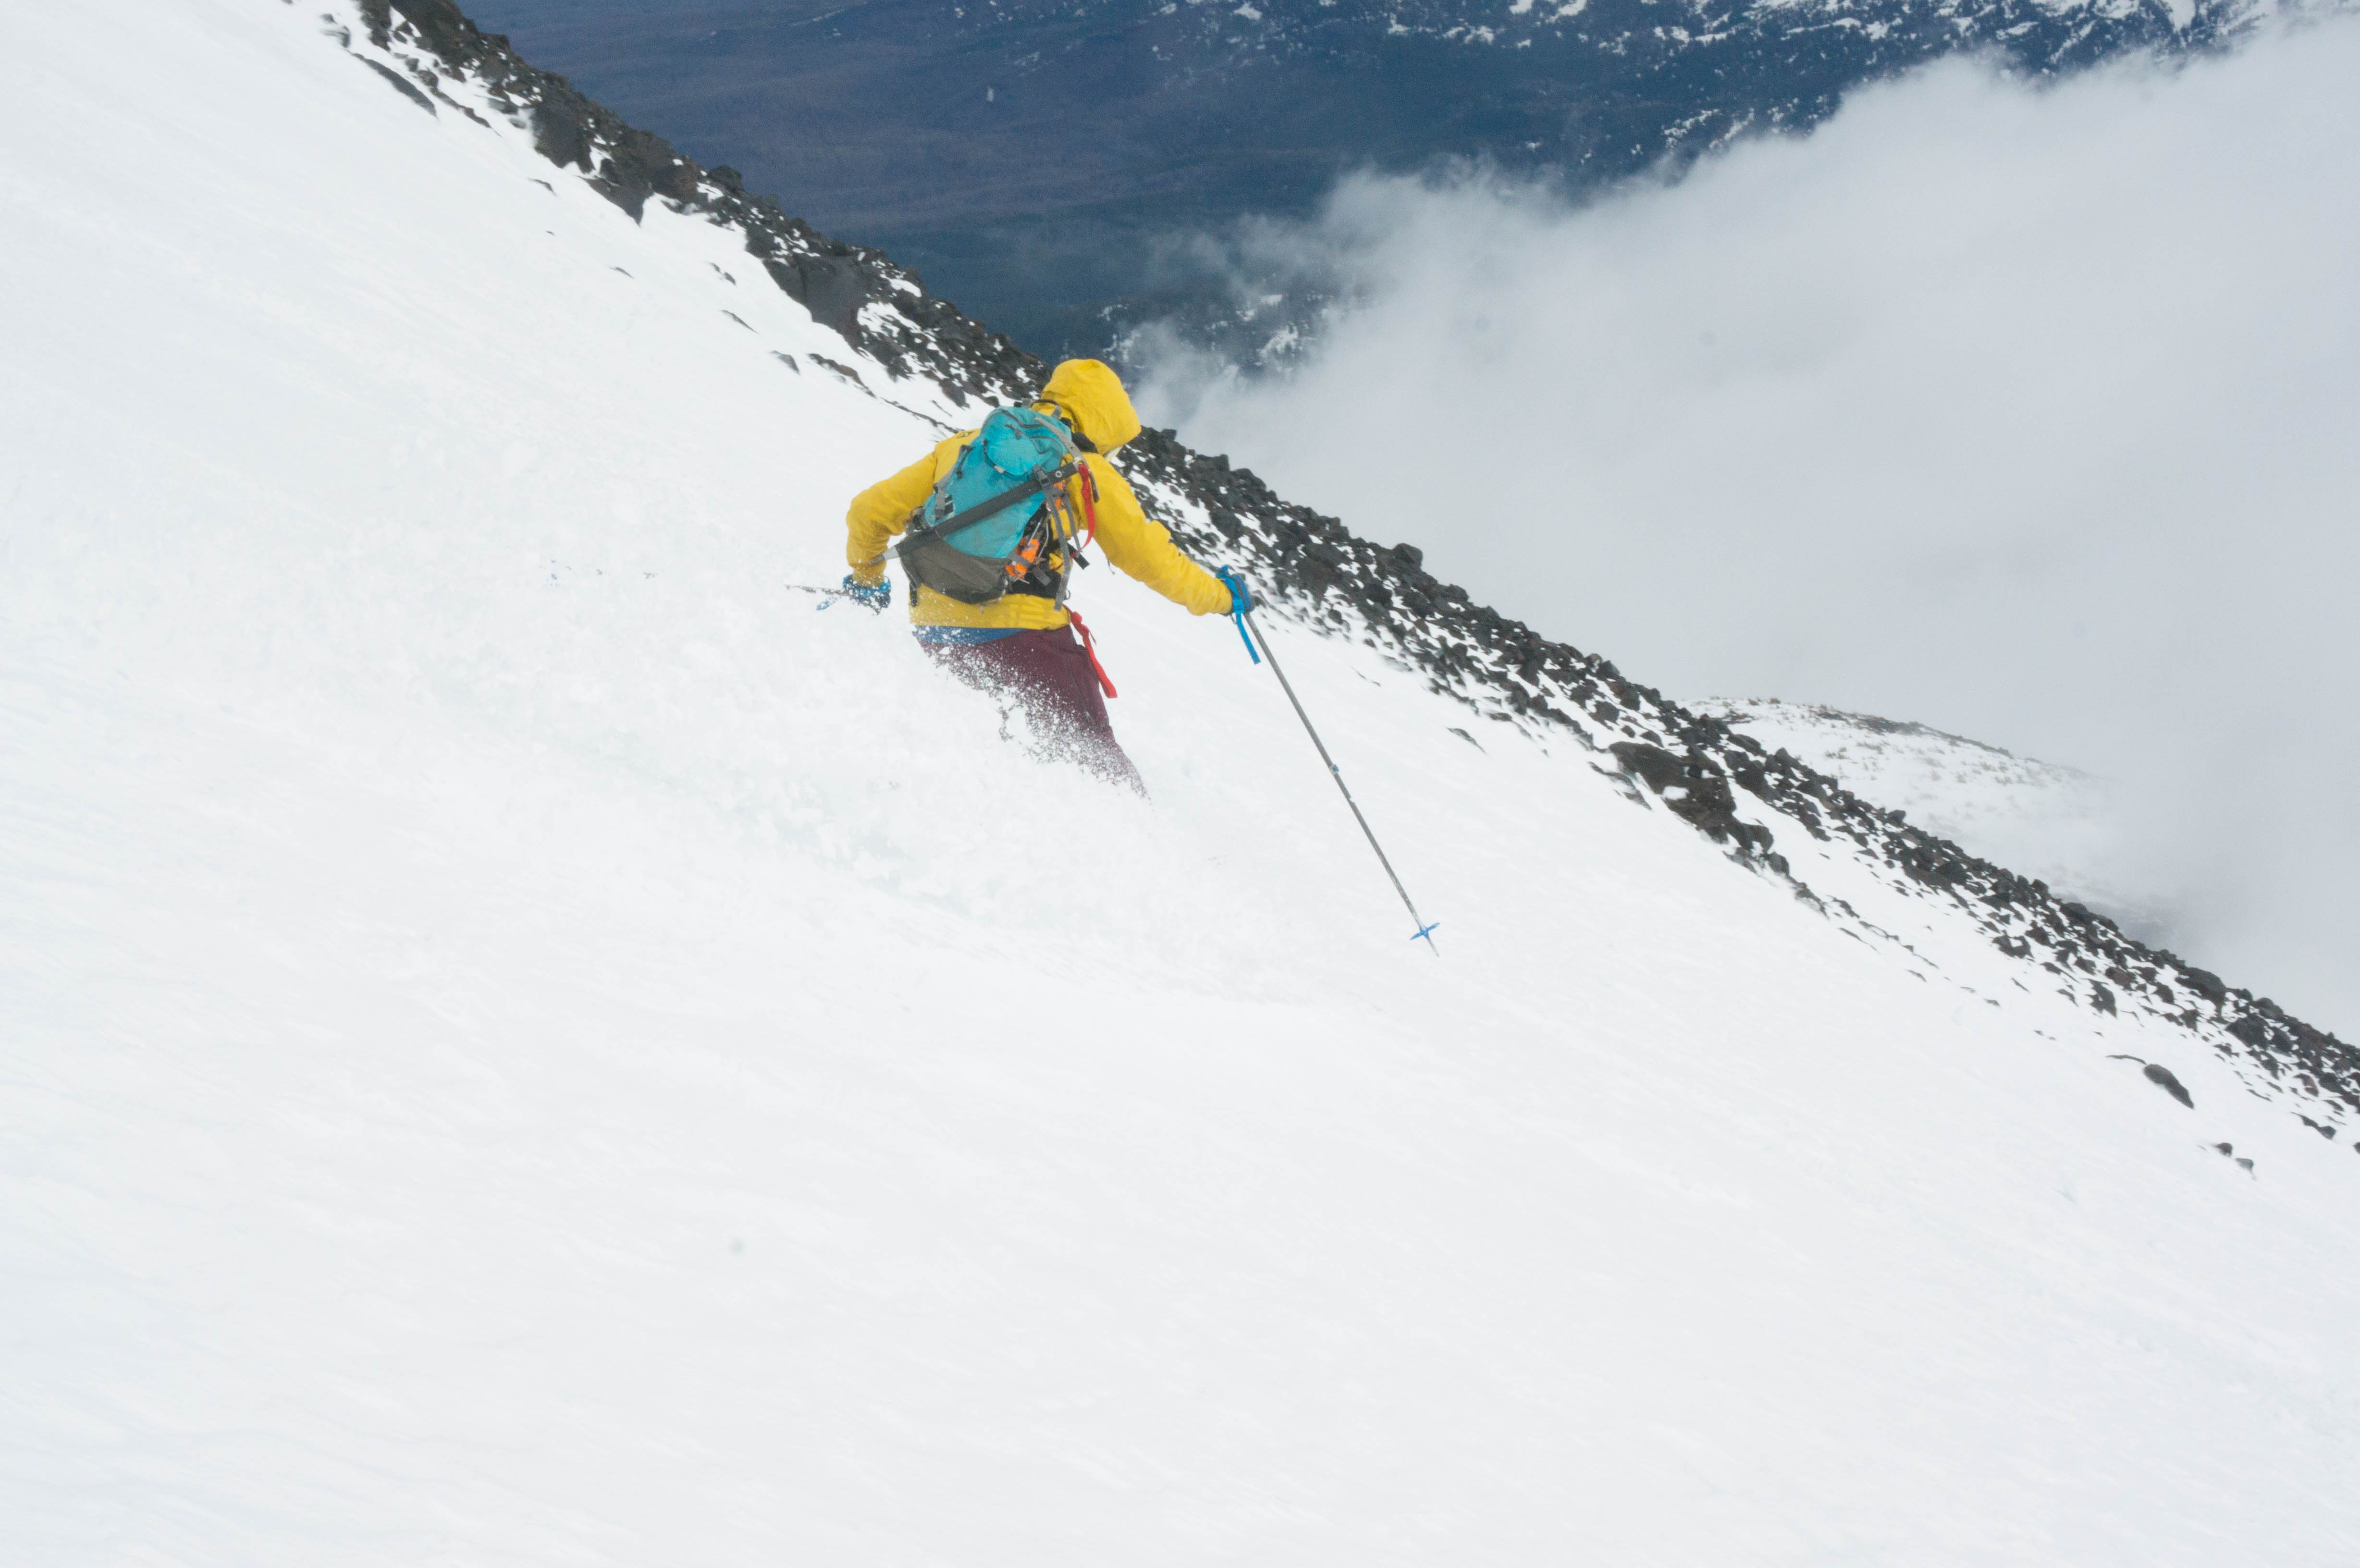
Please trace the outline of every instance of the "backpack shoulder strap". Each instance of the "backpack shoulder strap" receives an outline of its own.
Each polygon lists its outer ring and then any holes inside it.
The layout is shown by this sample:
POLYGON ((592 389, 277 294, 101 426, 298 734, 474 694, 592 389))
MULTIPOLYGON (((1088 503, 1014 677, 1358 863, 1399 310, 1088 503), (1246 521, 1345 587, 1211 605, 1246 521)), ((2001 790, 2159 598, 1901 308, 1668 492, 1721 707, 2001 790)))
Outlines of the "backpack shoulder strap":
POLYGON ((908 530, 894 550, 904 556, 912 549, 933 539, 942 539, 979 523, 1072 477, 1077 470, 1076 462, 1069 461, 1054 469, 1038 472, 1016 486, 934 524, 918 523, 908 530))

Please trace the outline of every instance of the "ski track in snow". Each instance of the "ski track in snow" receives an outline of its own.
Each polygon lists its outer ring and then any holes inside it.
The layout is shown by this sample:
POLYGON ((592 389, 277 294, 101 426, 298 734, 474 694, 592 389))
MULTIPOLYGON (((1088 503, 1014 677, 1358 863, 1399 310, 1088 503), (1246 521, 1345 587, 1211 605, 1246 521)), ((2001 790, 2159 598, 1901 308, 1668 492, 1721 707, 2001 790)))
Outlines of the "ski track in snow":
POLYGON ((1365 648, 1275 624, 1289 670, 1446 951, 1424 955, 1282 698, 1230 631, 1097 572, 1079 589, 1119 686, 1115 722, 1157 795, 1147 806, 1004 746, 992 705, 940 680, 893 619, 812 607, 784 584, 835 581, 849 493, 923 450, 949 405, 855 358, 711 223, 651 202, 637 225, 456 81, 432 115, 378 80, 355 15, 242 0, 128 0, 105 14, 21 8, 0 26, 10 72, 0 513, 0 1519, 23 1563, 2342 1563, 2360 1551, 2354 1158, 2149 1014, 2098 1018, 1851 853, 1789 835, 1797 877, 1861 916, 1830 920, 1601 778, 1574 746, 1499 724, 1465 742, 1466 708, 1365 648), (2166 1063, 2193 1094, 2184 1109, 2115 1054, 2166 1063), (906 413, 811 362, 845 360, 906 413))

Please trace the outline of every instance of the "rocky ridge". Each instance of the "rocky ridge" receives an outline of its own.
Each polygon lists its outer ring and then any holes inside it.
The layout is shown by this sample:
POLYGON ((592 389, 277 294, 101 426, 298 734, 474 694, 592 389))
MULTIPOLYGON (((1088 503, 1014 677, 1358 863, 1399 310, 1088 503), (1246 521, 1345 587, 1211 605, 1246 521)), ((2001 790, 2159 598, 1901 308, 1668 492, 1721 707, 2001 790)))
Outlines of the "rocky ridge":
MULTIPOLYGON (((1578 747, 1635 803, 1666 808, 1754 874, 1775 880, 1872 940, 1900 941, 1797 878, 1776 846, 1781 831, 1848 845, 1896 889, 1962 910, 2002 953, 2048 975, 2060 992, 2103 1015, 2132 1007, 2181 1026, 2229 1061, 2255 1092, 2300 1100, 2306 1123, 2331 1139, 2360 1116, 2360 1051, 2170 953, 2143 946, 2103 917, 1852 793, 1834 779, 1626 677, 1612 664, 1504 617, 1425 571, 1418 549, 1358 539, 1339 520, 1282 499, 1250 471, 1185 446, 1171 430, 1147 430, 1117 458, 1150 507, 1191 551, 1238 560, 1263 595, 1301 625, 1367 643, 1483 718, 1578 747)), ((1049 367, 939 299, 880 252, 822 236, 725 168, 707 169, 520 59, 502 37, 480 33, 451 0, 359 0, 370 65, 426 107, 475 114, 441 90, 444 72, 471 79, 489 104, 532 132, 537 148, 636 218, 652 200, 738 230, 775 283, 890 379, 917 377, 939 385, 956 406, 1029 397, 1049 367)))

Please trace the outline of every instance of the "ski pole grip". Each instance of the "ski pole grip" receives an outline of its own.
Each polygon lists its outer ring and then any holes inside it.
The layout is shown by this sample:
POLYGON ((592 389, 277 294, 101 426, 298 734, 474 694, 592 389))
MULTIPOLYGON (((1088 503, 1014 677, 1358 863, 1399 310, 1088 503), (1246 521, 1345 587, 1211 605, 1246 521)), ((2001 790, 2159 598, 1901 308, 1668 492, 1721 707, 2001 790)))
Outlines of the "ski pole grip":
POLYGON ((1214 575, 1231 590, 1232 597, 1231 617, 1254 664, 1259 665, 1262 660, 1247 628, 1246 616, 1251 606, 1251 596, 1235 568, 1223 567, 1214 575))

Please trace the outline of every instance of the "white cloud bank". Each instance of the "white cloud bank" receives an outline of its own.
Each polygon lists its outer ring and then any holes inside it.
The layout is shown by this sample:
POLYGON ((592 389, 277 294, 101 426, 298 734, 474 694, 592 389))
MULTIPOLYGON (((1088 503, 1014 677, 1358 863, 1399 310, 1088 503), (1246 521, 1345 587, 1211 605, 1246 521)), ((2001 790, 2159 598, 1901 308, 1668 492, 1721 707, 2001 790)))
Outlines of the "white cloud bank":
POLYGON ((2122 67, 2036 91, 1961 62, 1863 93, 1809 137, 1745 145, 1677 181, 1576 210, 1532 189, 1360 179, 1292 242, 1351 281, 1362 300, 1292 378, 1248 384, 1170 362, 1147 385, 1149 411, 1371 536, 1426 546, 1429 567, 1500 607, 1677 694, 1776 695, 1913 719, 2150 786, 2147 865, 2107 874, 2169 892, 2169 938, 2184 952, 2351 1038, 2360 1032, 2360 26, 2343 22, 2292 30, 2177 71, 2122 67))

